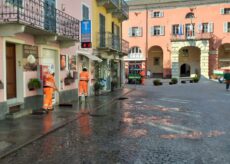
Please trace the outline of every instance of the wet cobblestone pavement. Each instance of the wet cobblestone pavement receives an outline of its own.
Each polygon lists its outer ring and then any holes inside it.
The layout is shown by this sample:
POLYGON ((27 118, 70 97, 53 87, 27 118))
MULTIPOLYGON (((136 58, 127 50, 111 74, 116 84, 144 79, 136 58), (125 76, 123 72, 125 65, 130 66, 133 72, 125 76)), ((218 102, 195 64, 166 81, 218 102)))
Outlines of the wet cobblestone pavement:
POLYGON ((82 108, 77 115, 80 116, 76 121, 21 149, 0 161, 1 164, 65 164, 149 164, 226 164, 230 163, 230 137, 229 133, 230 129, 230 92, 223 91, 224 86, 211 82, 206 83, 156 87, 150 86, 138 86, 137 89, 126 96, 129 99, 118 100, 106 106, 95 112, 92 107, 87 104, 82 104, 82 108))

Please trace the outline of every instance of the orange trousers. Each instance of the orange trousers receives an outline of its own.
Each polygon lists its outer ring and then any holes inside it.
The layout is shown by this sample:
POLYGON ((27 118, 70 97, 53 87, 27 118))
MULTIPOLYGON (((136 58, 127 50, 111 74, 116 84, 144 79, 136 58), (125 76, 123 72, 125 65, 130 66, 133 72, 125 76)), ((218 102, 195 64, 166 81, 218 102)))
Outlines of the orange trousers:
POLYGON ((51 88, 45 88, 43 89, 44 93, 44 98, 43 105, 43 109, 47 109, 48 110, 53 108, 52 102, 53 90, 55 89, 51 88))
POLYGON ((88 82, 86 81, 80 80, 79 83, 79 96, 80 96, 84 93, 85 96, 88 96, 88 82))
POLYGON ((141 78, 141 84, 144 85, 144 83, 145 79, 143 78, 141 78))

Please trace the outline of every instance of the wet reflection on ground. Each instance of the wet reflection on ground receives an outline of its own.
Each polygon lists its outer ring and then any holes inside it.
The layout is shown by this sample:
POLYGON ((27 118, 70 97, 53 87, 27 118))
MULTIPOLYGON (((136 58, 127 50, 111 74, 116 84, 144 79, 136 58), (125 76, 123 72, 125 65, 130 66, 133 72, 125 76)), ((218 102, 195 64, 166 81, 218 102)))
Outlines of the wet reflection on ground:
MULTIPOLYGON (((214 122, 209 129, 203 128, 204 124, 209 124, 203 120, 202 111, 191 110, 186 104, 176 106, 172 105, 157 104, 139 91, 137 91, 129 95, 129 99, 119 100, 105 106, 96 111, 88 103, 82 103, 77 114, 77 120, 42 139, 26 147, 9 157, 0 162, 2 164, 34 163, 35 164, 58 163, 64 164, 68 163, 73 164, 110 164, 157 163, 168 163, 172 164, 189 163, 197 163, 201 164, 206 163, 226 163, 225 159, 230 159, 227 155, 222 158, 223 157, 215 152, 221 152, 218 147, 219 143, 218 140, 229 135, 224 130, 216 127, 214 122), (139 96, 143 96, 141 99, 139 96)), ((43 122, 46 128, 43 130, 48 131, 52 122, 52 115, 47 115, 43 122)), ((227 147, 230 145, 226 141, 227 147)), ((228 138, 224 140, 228 141, 228 138)))

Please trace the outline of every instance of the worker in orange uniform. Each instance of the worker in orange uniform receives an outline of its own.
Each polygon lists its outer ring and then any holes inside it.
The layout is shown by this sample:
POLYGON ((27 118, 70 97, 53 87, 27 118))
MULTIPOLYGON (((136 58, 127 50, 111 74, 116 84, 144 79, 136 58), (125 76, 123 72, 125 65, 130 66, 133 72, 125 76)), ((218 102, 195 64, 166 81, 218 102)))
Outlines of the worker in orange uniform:
POLYGON ((46 114, 47 113, 50 111, 51 111, 55 108, 53 108, 52 99, 53 93, 56 89, 57 92, 58 90, 55 83, 54 73, 53 71, 49 71, 44 75, 43 88, 44 93, 43 110, 46 114))
POLYGON ((83 93, 86 98, 87 98, 88 94, 88 88, 89 74, 86 67, 85 66, 80 74, 79 89, 79 96, 82 96, 83 93))
POLYGON ((141 70, 139 74, 140 74, 141 78, 141 84, 144 85, 144 82, 145 74, 144 70, 141 70))

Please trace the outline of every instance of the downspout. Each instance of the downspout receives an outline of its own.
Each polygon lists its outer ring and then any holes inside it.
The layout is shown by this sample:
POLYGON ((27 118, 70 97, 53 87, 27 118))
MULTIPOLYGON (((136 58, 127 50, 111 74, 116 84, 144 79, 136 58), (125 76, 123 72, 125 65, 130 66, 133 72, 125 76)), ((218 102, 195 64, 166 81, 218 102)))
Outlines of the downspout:
POLYGON ((146 68, 145 71, 145 75, 147 75, 147 66, 148 52, 148 9, 146 4, 146 44, 144 45, 146 45, 145 49, 146 53, 145 68, 146 68))

